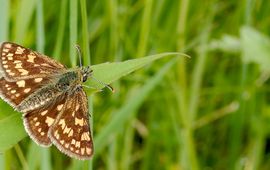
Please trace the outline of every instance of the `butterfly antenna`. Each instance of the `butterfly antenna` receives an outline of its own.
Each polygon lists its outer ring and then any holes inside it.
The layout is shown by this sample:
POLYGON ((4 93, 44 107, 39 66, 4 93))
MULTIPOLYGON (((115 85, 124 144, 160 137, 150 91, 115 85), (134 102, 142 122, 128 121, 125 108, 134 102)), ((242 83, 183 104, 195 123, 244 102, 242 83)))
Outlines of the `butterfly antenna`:
POLYGON ((99 83, 103 85, 114 93, 115 91, 113 87, 108 84, 105 83, 99 80, 92 76, 91 77, 92 79, 99 83))
POLYGON ((75 47, 77 50, 77 51, 79 58, 79 62, 81 68, 82 66, 82 62, 81 49, 79 45, 75 45, 75 47))

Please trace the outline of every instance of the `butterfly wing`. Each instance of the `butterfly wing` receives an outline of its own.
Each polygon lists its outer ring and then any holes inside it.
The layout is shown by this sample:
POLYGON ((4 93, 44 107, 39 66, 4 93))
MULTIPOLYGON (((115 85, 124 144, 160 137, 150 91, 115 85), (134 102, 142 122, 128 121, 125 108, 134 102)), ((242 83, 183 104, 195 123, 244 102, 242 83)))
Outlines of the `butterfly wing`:
POLYGON ((45 77, 52 74, 56 74, 60 72, 62 71, 60 70, 65 70, 64 66, 58 62, 46 56, 32 50, 10 42, 5 42, 1 44, 0 53, 0 70, 1 76, 10 81, 25 80, 23 79, 36 78, 45 77))
POLYGON ((49 82, 49 78, 34 78, 22 80, 14 81, 11 82, 2 77, 1 79, 0 77, 0 97, 3 99, 14 108, 22 102, 22 101, 36 90, 40 88, 49 82))
POLYGON ((53 124, 58 115, 62 110, 66 101, 67 97, 66 93, 62 95, 58 96, 55 100, 45 106, 38 109, 35 109, 27 112, 23 115, 24 125, 27 132, 32 139, 34 141, 38 144, 42 146, 49 146, 51 145, 51 141, 49 137, 48 138, 48 133, 49 129, 53 124))
POLYGON ((69 156, 79 159, 88 159, 92 157, 93 151, 93 143, 90 130, 87 98, 85 93, 82 88, 78 88, 74 93, 69 96, 67 101, 62 111, 58 116, 57 119, 50 129, 49 132, 49 136, 53 144, 55 144, 58 149, 69 156))
POLYGON ((49 81, 58 74, 63 72, 67 69, 63 65, 56 61, 48 57, 31 50, 10 42, 3 42, 0 48, 0 97, 8 103, 15 108, 20 103, 27 97, 38 89, 45 85, 49 83, 49 81))
MULTIPOLYGON (((26 48, 16 44, 8 42, 3 42, 0 48, 0 97, 16 109, 19 104, 23 102, 26 98, 38 90, 50 83, 55 76, 60 73, 61 73, 67 69, 61 64, 48 57, 26 48)), ((63 94, 58 96, 51 102, 37 109, 31 110, 24 112, 24 124, 29 135, 35 142, 46 147, 52 143, 48 137, 48 130, 52 123, 52 120, 56 118, 59 111, 60 106, 64 103, 66 99, 63 94)))

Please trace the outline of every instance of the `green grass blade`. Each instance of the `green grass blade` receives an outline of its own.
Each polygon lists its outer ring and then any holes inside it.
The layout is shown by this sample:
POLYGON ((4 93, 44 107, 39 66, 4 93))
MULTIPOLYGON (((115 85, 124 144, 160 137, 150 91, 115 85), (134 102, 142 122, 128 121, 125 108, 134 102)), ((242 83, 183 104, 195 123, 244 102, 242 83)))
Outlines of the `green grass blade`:
MULTIPOLYGON (((162 53, 160 54, 148 56, 142 58, 129 60, 121 62, 107 63, 105 63, 97 65, 92 66, 93 72, 93 77, 105 83, 109 84, 122 77, 156 60, 160 59, 167 56, 174 55, 182 55, 186 56, 186 55, 179 53, 162 53)), ((90 78, 90 83, 91 87, 98 89, 101 89, 105 86, 101 84, 97 82, 96 82, 90 78)))

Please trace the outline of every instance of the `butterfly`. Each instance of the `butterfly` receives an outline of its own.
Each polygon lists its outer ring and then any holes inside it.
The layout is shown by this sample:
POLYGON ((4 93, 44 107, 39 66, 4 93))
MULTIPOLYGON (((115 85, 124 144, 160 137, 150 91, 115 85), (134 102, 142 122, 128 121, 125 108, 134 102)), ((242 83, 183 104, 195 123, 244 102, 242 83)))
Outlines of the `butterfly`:
POLYGON ((92 75, 92 71, 89 66, 85 67, 80 67, 72 69, 68 69, 60 63, 42 54, 14 43, 9 42, 5 42, 1 44, 0 53, 0 97, 14 108, 17 112, 22 112, 24 126, 26 131, 33 141, 39 145, 47 147, 53 144, 62 152, 71 157, 84 160, 92 158, 93 152, 93 139, 91 135, 90 127, 89 123, 88 104, 86 93, 83 89, 83 84, 92 75))

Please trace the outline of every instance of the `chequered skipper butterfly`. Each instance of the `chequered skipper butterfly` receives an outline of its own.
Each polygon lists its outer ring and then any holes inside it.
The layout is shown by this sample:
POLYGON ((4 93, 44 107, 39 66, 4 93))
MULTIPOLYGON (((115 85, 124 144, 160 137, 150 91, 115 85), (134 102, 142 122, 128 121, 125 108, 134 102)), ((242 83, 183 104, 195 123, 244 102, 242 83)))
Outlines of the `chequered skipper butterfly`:
POLYGON ((38 144, 42 146, 49 146, 53 144, 61 151, 71 157, 79 159, 89 159, 93 154, 93 142, 90 130, 87 97, 82 87, 82 83, 86 81, 89 76, 91 76, 92 70, 88 67, 81 67, 73 69, 68 69, 63 65, 56 61, 44 55, 10 42, 5 42, 1 44, 0 53, 0 97, 13 107, 16 110, 23 113, 23 120, 25 129, 31 138, 38 144))

